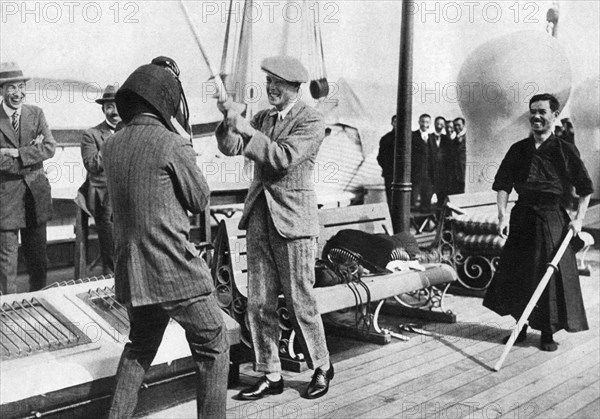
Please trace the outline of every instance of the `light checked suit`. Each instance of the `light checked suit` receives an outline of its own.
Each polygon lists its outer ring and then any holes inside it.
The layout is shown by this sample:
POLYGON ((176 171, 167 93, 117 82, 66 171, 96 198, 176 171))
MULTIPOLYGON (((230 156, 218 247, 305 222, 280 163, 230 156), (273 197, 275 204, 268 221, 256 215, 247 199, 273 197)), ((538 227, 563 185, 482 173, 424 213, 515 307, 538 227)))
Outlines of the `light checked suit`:
POLYGON ((281 369, 278 353, 279 319, 277 311, 277 300, 280 293, 284 294, 288 310, 306 357, 308 366, 312 368, 329 365, 329 355, 326 345, 321 317, 317 310, 312 288, 314 283, 315 238, 319 232, 313 172, 317 154, 324 137, 325 127, 322 115, 299 100, 290 110, 283 120, 278 120, 278 114, 274 109, 261 111, 254 116, 250 124, 258 131, 248 140, 233 132, 224 122, 219 125, 216 132, 219 148, 226 156, 242 154, 255 162, 254 178, 249 190, 239 228, 247 229, 248 263, 248 291, 249 295, 248 312, 256 360, 255 367, 256 371, 277 372, 281 369))

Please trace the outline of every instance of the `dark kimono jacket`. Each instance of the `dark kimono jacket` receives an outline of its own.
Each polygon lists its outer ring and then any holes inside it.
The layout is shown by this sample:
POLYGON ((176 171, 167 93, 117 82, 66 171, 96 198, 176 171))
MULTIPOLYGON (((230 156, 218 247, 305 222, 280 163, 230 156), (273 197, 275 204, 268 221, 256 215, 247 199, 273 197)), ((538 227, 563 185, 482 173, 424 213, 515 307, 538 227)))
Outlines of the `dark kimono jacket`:
MULTIPOLYGON (((501 315, 512 315, 516 320, 520 317, 547 268, 548 263, 565 235, 570 219, 567 213, 560 205, 560 198, 566 188, 573 184, 579 196, 586 196, 593 192, 592 182, 576 147, 552 135, 536 150, 533 136, 515 143, 508 151, 497 173, 493 187, 495 191, 503 190, 510 193, 514 187, 519 196, 518 201, 511 212, 509 234, 497 269, 482 304, 501 315)), ((559 264, 559 271, 553 276, 529 319, 529 324, 532 328, 553 333, 563 329, 574 332, 588 329, 574 251, 569 246, 559 264)))

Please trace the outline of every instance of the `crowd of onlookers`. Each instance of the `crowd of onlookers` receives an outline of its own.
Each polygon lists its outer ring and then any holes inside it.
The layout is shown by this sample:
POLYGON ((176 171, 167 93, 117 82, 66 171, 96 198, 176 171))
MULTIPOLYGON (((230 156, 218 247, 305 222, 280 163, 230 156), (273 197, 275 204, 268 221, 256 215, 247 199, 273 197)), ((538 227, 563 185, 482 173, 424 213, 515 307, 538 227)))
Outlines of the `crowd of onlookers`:
MULTIPOLYGON (((419 129, 412 132, 411 143, 411 179, 412 187, 411 206, 414 211, 430 212, 434 206, 432 200, 439 206, 443 205, 448 195, 465 193, 466 164, 466 144, 467 140, 465 119, 461 117, 450 119, 440 116, 435 117, 432 133, 430 130, 432 117, 428 114, 422 114, 419 118, 419 129)), ((384 178, 387 200, 391 207, 391 201, 394 161, 394 153, 396 130, 396 116, 393 116, 391 122, 393 129, 381 138, 377 160, 382 169, 382 177, 384 178)), ((569 118, 563 118, 560 125, 555 126, 554 135, 574 145, 574 127, 569 118)))
MULTIPOLYGON (((442 205, 448 195, 464 193, 465 189, 466 154, 466 126, 464 118, 447 119, 441 116, 435 118, 433 126, 434 130, 430 134, 431 116, 423 113, 419 118, 419 129, 412 132, 411 145, 411 174, 412 190, 411 205, 414 210, 429 212, 432 208, 432 200, 442 205)), ((385 182, 387 201, 391 204, 392 183, 393 179, 396 117, 393 115, 391 123, 394 128, 381 139, 377 160, 382 168, 382 176, 385 182)))

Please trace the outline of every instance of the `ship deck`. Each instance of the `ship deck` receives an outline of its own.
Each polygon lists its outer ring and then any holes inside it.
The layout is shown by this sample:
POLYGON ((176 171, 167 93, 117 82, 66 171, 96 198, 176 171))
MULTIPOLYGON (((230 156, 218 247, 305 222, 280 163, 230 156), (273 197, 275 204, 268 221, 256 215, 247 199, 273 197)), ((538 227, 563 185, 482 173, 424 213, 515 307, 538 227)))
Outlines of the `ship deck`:
MULTIPOLYGON (((491 370, 505 348, 499 340, 508 334, 514 322, 511 318, 499 316, 481 306, 481 298, 447 295, 446 307, 457 313, 458 321, 454 324, 428 324, 424 327, 436 336, 412 335, 408 342, 394 340, 391 344, 379 346, 341 338, 327 337, 336 373, 328 394, 317 401, 302 399, 301 394, 311 377, 311 370, 300 373, 284 373, 286 388, 283 394, 251 402, 238 401, 233 398, 241 388, 252 383, 259 374, 253 372, 249 363, 242 366, 240 384, 228 390, 228 418, 275 418, 282 417, 305 418, 522 418, 600 418, 599 346, 600 252, 597 248, 589 252, 587 259, 591 261, 591 276, 582 276, 581 281, 590 330, 572 334, 562 331, 554 336, 560 347, 556 352, 543 352, 538 349, 539 332, 530 332, 525 343, 514 346, 500 371, 491 370)), ((195 418, 195 400, 152 414, 147 418, 195 418)), ((387 316, 384 323, 391 327, 403 320, 387 316)))

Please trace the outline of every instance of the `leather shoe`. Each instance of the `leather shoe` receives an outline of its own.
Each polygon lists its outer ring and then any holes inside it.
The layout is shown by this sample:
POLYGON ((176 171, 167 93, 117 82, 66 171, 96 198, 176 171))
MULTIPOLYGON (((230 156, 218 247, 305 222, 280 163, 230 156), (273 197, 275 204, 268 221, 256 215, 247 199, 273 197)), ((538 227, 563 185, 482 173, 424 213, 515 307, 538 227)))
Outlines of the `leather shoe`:
POLYGON ((307 388, 306 394, 306 398, 311 399, 315 399, 321 397, 327 393, 329 388, 329 382, 333 379, 334 375, 334 369, 332 364, 330 363, 329 369, 325 373, 320 367, 316 369, 314 373, 311 381, 307 388))
POLYGON ((282 394, 284 387, 284 382, 283 378, 276 382, 271 382, 266 376, 262 376, 254 385, 243 390, 239 392, 237 398, 240 400, 257 400, 269 395, 282 394))

